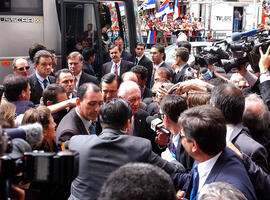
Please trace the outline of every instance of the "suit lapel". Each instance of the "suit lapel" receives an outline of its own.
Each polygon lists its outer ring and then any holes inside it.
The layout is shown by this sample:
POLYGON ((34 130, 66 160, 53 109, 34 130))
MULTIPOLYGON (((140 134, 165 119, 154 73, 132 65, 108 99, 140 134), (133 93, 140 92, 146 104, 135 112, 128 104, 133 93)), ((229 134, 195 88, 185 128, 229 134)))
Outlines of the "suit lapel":
POLYGON ((126 67, 125 69, 126 65, 125 67, 123 60, 121 60, 120 67, 120 76, 126 71, 126 67))
POLYGON ((229 139, 230 142, 234 141, 238 136, 241 131, 244 127, 243 125, 239 124, 237 124, 233 130, 231 135, 229 139))

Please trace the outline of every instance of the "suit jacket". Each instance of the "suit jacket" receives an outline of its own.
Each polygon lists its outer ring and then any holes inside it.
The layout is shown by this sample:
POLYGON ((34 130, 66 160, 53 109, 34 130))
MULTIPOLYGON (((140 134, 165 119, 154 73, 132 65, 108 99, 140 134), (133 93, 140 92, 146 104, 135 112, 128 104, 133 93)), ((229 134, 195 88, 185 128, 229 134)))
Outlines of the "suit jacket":
POLYGON ((95 76, 96 76, 95 72, 91 64, 86 63, 88 62, 83 61, 82 71, 90 75, 95 76))
MULTIPOLYGON (((190 156, 189 155, 186 151, 184 147, 182 145, 181 141, 181 137, 179 137, 178 144, 176 148, 176 158, 174 158, 178 161, 186 168, 187 172, 188 172, 192 169, 194 161, 194 159, 190 156)), ((170 139, 170 143, 169 141, 168 147, 170 151, 171 152, 173 148, 173 144, 172 140, 173 136, 171 133, 170 139)))
POLYGON ((77 151, 80 155, 79 164, 79 173, 72 183, 71 190, 71 195, 69 199, 84 200, 96 200, 99 194, 100 189, 107 178, 110 174, 112 172, 124 164, 131 162, 141 162, 150 163, 159 166, 167 172, 172 173, 179 170, 175 166, 160 158, 159 156, 152 152, 151 143, 147 140, 142 138, 126 135, 117 130, 113 129, 105 128, 99 136, 94 135, 86 136, 81 135, 72 137, 69 143, 69 149, 77 151))
POLYGON ((151 78, 152 77, 153 65, 152 61, 144 55, 143 56, 141 59, 138 63, 138 65, 140 65, 146 67, 148 70, 147 81, 145 85, 146 85, 146 87, 150 88, 151 78))
MULTIPOLYGON (((236 155, 236 154, 226 147, 217 160, 209 174, 206 180, 204 185, 209 184, 213 182, 225 182, 231 184, 242 192, 248 200, 257 200, 253 186, 249 178, 246 170, 242 162, 236 155)), ((193 170, 191 170, 190 173, 182 173, 174 174, 171 176, 177 189, 185 190, 186 192, 185 198, 189 199, 192 187, 193 177, 193 170)))
POLYGON ((91 83, 93 83, 99 86, 99 84, 98 79, 94 76, 88 74, 84 72, 82 72, 79 82, 78 87, 79 88, 82 84, 90 82, 91 83))
POLYGON ((186 70, 189 66, 187 63, 183 68, 183 70, 182 68, 180 72, 179 70, 179 72, 175 74, 173 81, 174 84, 176 84, 176 83, 185 81, 184 77, 185 79, 185 74, 186 70))
POLYGON ((159 114, 159 110, 157 102, 153 102, 149 104, 147 108, 147 112, 151 115, 149 116, 154 116, 155 114, 159 114))
POLYGON ((160 155, 163 150, 164 149, 160 149, 155 141, 156 133, 151 129, 150 125, 146 123, 146 119, 149 115, 149 113, 141 109, 139 109, 137 113, 134 116, 134 122, 133 131, 132 135, 144 138, 150 140, 152 144, 152 150, 156 153, 160 155))
POLYGON ((241 124, 237 124, 239 125, 236 125, 229 139, 242 153, 244 153, 250 157, 257 165, 261 167, 266 171, 268 171, 268 161, 267 163, 268 158, 268 154, 265 148, 260 144, 254 140, 249 136, 249 130, 241 124))
POLYGON ((123 49, 121 56, 122 60, 124 60, 129 61, 133 63, 134 62, 134 58, 128 51, 124 50, 123 49))
MULTIPOLYGON (((120 67, 120 74, 119 76, 121 77, 123 73, 128 72, 126 71, 130 71, 133 66, 133 63, 125 60, 121 60, 120 67)), ((111 72, 111 70, 113 62, 108 62, 104 64, 103 63, 102 72, 102 76, 104 76, 106 74, 111 72)))
POLYGON ((145 86, 144 90, 141 96, 142 98, 142 102, 143 100, 143 99, 151 97, 152 99, 152 91, 148 88, 145 86))
MULTIPOLYGON (((43 89, 42 88, 37 78, 35 73, 33 74, 29 77, 29 79, 31 90, 31 94, 30 101, 31 101, 35 104, 40 104, 40 99, 42 96, 43 89)), ((48 77, 50 84, 55 83, 55 77, 51 76, 48 76, 48 77)))
POLYGON ((82 121, 75 111, 76 108, 73 108, 70 112, 66 114, 60 122, 56 130, 56 142, 59 148, 61 146, 62 142, 64 142, 70 139, 72 136, 77 135, 87 135, 90 133, 86 129, 82 121))

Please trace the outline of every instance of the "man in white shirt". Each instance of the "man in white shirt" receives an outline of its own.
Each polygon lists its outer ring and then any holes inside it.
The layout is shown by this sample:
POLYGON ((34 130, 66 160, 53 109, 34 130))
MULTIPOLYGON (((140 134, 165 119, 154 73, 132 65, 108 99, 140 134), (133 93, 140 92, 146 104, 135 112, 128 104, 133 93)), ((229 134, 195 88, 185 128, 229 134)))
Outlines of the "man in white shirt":
POLYGON ((118 76, 122 76, 122 74, 128 71, 133 67, 133 63, 125 60, 123 60, 120 58, 121 54, 120 51, 121 53, 120 47, 117 45, 112 45, 109 49, 109 53, 112 60, 113 61, 108 62, 104 64, 103 63, 102 70, 102 76, 103 76, 108 73, 113 73, 118 76))
POLYGON ((248 200, 256 199, 255 192, 246 170, 241 160, 237 156, 236 154, 226 147, 226 123, 221 111, 218 109, 209 105, 202 105, 204 106, 199 106, 189 109, 182 113, 178 121, 181 131, 182 144, 190 156, 195 160, 193 168, 190 173, 178 173, 171 176, 177 189, 184 190, 185 192, 185 198, 190 199, 196 199, 205 185, 214 182, 225 182, 229 183, 241 191, 248 200))

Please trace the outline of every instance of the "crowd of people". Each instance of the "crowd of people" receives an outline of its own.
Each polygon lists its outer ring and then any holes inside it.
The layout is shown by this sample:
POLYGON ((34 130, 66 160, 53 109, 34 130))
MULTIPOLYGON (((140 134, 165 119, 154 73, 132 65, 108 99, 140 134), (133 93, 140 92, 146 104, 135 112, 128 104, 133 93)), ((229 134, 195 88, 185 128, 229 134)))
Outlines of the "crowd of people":
POLYGON ((168 43, 173 43, 176 38, 180 37, 179 39, 183 40, 192 41, 207 41, 212 40, 211 31, 205 32, 204 24, 195 17, 193 12, 191 15, 188 12, 185 16, 180 19, 175 20, 172 15, 168 15, 165 21, 160 20, 160 18, 156 18, 151 14, 145 14, 141 15, 140 20, 142 36, 146 45, 149 41, 147 39, 151 31, 156 31, 156 38, 155 43, 165 44, 166 47, 168 43))
MULTIPOLYGON (((246 65, 240 66, 237 74, 230 80, 216 72, 214 64, 207 68, 208 78, 205 78, 203 70, 194 66, 194 57, 190 55, 191 45, 188 41, 177 42, 173 66, 166 63, 165 47, 157 43, 151 47, 149 59, 145 54, 145 44, 137 43, 134 56, 124 49, 124 40, 119 36, 109 48, 108 53, 110 61, 103 64, 100 76, 92 65, 95 58, 94 50, 88 47, 79 52, 71 52, 67 58, 68 69, 58 67, 54 52, 49 52, 42 44, 35 44, 29 49, 30 61, 21 57, 15 58, 13 64, 13 73, 4 78, 4 95, 1 101, 0 112, 1 124, 5 129, 38 122, 43 126, 43 137, 37 142, 31 145, 32 150, 42 150, 46 152, 56 152, 68 149, 79 153, 79 168, 78 175, 69 186, 56 187, 30 183, 22 192, 22 199, 68 199, 72 200, 95 199, 103 200, 140 199, 230 199, 267 200, 270 189, 269 163, 270 143, 269 99, 270 73, 268 69, 270 65, 270 46, 265 54, 260 48, 261 59, 259 63, 260 73, 255 74, 247 69, 246 65), (163 122, 156 124, 156 118, 163 122)), ((14 191, 21 190, 19 184, 14 191)))

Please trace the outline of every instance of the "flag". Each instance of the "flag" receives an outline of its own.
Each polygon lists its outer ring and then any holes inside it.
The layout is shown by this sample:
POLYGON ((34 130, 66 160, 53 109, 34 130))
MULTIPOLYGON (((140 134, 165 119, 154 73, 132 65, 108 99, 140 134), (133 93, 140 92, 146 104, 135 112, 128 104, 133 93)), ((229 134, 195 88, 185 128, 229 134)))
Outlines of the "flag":
POLYGON ((156 31, 152 30, 153 31, 149 31, 147 42, 147 44, 155 44, 156 36, 156 31))
POLYGON ((160 10, 156 12, 156 18, 162 17, 164 15, 169 13, 170 11, 169 0, 165 0, 160 7, 160 10))
POLYGON ((155 8, 155 0, 146 0, 140 7, 141 9, 141 7, 145 10, 146 9, 150 9, 155 8))
POLYGON ((174 11, 173 19, 175 20, 181 17, 180 12, 180 7, 179 0, 175 0, 174 11))

